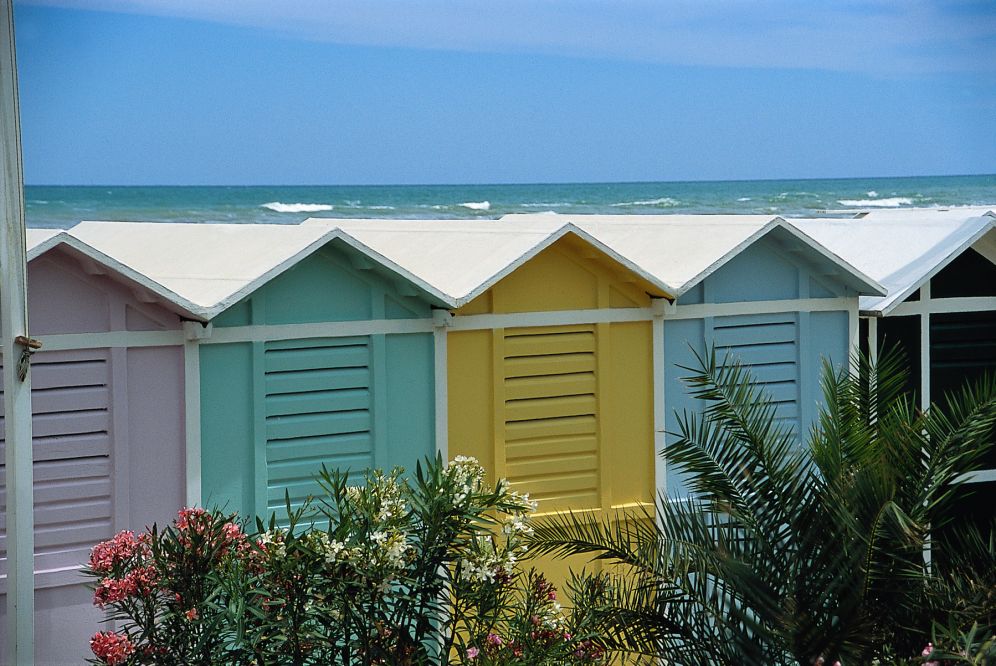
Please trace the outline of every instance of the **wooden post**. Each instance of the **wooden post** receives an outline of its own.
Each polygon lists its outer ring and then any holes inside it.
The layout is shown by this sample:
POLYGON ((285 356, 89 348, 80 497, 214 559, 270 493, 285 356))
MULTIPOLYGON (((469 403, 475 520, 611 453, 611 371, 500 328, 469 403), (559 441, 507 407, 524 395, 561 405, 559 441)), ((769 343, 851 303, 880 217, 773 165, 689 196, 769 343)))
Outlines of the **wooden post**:
POLYGON ((29 365, 22 381, 18 374, 19 359, 27 347, 14 340, 27 338, 26 267, 23 185, 13 13, 13 0, 0 0, 0 19, 5 23, 0 29, 0 143, 3 153, 0 174, 0 298, 0 334, 2 338, 5 438, 7 561, 7 663, 21 665, 34 663, 34 566, 32 437, 30 379, 29 365))

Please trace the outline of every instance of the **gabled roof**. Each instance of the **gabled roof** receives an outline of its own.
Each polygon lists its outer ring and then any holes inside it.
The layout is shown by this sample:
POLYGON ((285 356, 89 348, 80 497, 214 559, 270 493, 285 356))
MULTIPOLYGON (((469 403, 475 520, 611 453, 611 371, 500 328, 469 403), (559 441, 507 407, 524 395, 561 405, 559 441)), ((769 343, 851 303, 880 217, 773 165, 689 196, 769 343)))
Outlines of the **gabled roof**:
POLYGON ((879 316, 887 314, 955 258, 974 244, 996 264, 996 215, 984 208, 954 208, 950 209, 911 209, 871 212, 856 218, 843 219, 825 218, 791 220, 791 224, 858 267, 883 284, 889 292, 884 296, 865 296, 860 299, 860 308, 863 314, 879 316))
POLYGON ((181 297, 146 276, 123 264, 63 230, 28 228, 26 232, 26 258, 29 263, 57 248, 65 249, 76 258, 86 260, 98 267, 98 272, 108 275, 117 281, 126 284, 131 288, 139 287, 152 293, 169 309, 186 318, 199 318, 194 308, 181 297))
POLYGON ((26 228, 25 233, 27 260, 29 261, 42 254, 52 247, 59 244, 66 235, 64 231, 60 229, 52 229, 26 228))
POLYGON ((802 246, 810 258, 859 293, 884 293, 882 286, 843 259, 812 240, 777 216, 754 215, 507 215, 500 221, 515 225, 528 225, 546 218, 559 218, 569 221, 617 252, 643 267, 666 285, 675 296, 680 296, 701 282, 762 237, 769 236, 783 242, 794 242, 802 246))
POLYGON ((70 236, 96 249, 155 285, 199 320, 210 320, 330 242, 339 241, 352 247, 383 268, 410 281, 424 293, 427 301, 439 305, 449 305, 447 299, 340 231, 326 228, 283 225, 114 222, 82 222, 69 231, 70 236))
POLYGON ((636 276, 641 287, 651 295, 673 298, 673 292, 659 279, 636 262, 563 219, 542 216, 534 221, 515 225, 493 220, 442 220, 354 219, 312 218, 303 223, 303 227, 339 229, 395 265, 407 271, 446 296, 453 308, 465 305, 558 240, 569 235, 579 238, 610 260, 636 276))

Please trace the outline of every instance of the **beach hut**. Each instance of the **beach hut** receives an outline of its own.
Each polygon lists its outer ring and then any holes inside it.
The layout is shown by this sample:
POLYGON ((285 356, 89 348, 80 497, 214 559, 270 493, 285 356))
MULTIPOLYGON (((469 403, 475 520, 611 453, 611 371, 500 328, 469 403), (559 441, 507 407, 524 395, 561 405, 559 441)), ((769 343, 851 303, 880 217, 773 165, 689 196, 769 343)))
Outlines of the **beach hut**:
MULTIPOLYGON (((181 317, 190 315, 157 286, 61 231, 28 229, 28 275, 29 331, 44 344, 32 359, 32 396, 34 469, 36 662, 41 663, 80 663, 88 653, 88 640, 102 619, 78 571, 93 545, 121 530, 169 520, 184 500, 184 372, 181 317)), ((0 523, 0 554, 4 553, 6 523, 0 523)), ((0 595, 6 591, 5 580, 0 580, 0 595)))
MULTIPOLYGON (((950 209, 910 209, 862 213, 855 218, 793 220, 793 224, 882 283, 887 288, 887 295, 861 297, 860 306, 864 346, 874 355, 884 346, 900 344, 906 352, 911 372, 910 390, 916 394, 922 409, 943 399, 944 394, 987 372, 996 372, 996 214, 985 208, 958 208, 950 209)), ((967 518, 991 521, 996 505, 996 446, 991 453, 989 469, 972 476, 973 492, 964 502, 963 511, 967 518)))
POLYGON ((285 492, 295 505, 320 490, 314 478, 323 467, 361 473, 372 467, 414 469, 416 461, 435 453, 435 380, 433 307, 450 304, 443 296, 374 253, 342 231, 313 226, 83 222, 71 233, 175 293, 194 313, 185 344, 196 350, 188 359, 191 374, 199 377, 199 386, 189 386, 184 400, 192 414, 200 414, 188 435, 192 489, 187 502, 219 507, 248 516, 284 515, 285 492))
MULTIPOLYGON (((745 365, 775 404, 778 417, 802 434, 813 422, 820 397, 819 378, 823 359, 846 368, 850 350, 858 341, 858 294, 882 294, 882 288, 872 279, 778 217, 737 215, 591 216, 561 216, 656 277, 673 297, 653 311, 654 331, 657 441, 654 449, 661 450, 678 430, 679 413, 701 409, 682 380, 708 349, 715 348, 720 360, 731 357, 745 365)), ((661 457, 655 457, 657 488, 672 495, 684 493, 680 478, 667 470, 661 457)), ((536 216, 508 216, 502 220, 517 224, 535 222, 536 216)))
POLYGON ((653 442, 653 358, 650 313, 654 299, 670 295, 661 283, 627 259, 563 220, 546 218, 516 226, 496 221, 365 220, 310 220, 307 224, 338 227, 449 296, 451 314, 435 361, 445 363, 449 394, 437 403, 441 419, 448 423, 448 456, 470 455, 479 459, 493 476, 508 478, 513 488, 539 501, 540 513, 570 508, 606 511, 652 503, 654 491, 653 442))

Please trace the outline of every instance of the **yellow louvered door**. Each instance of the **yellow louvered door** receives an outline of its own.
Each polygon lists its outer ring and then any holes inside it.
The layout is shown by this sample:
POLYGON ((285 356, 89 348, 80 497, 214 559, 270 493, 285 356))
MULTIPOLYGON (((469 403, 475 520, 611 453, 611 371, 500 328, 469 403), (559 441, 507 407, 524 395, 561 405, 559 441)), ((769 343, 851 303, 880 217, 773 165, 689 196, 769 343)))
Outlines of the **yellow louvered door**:
POLYGON ((600 503, 597 381, 596 372, 596 335, 594 325, 505 329, 503 348, 505 473, 514 488, 539 501, 541 512, 599 507, 600 503))

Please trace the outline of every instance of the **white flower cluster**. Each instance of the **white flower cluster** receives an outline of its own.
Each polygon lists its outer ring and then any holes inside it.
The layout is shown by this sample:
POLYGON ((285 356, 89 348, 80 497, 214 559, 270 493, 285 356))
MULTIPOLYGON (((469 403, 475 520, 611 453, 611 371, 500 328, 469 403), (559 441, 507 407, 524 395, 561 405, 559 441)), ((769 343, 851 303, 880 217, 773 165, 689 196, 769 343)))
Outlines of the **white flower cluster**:
POLYGON ((404 532, 396 531, 391 533, 377 530, 370 535, 371 541, 377 548, 376 557, 390 567, 397 569, 404 567, 412 548, 407 542, 404 532))
POLYGON ((378 472, 368 485, 367 489, 372 502, 372 506, 377 521, 382 523, 394 519, 402 518, 407 510, 407 506, 402 496, 402 488, 394 476, 383 476, 378 472))
POLYGON ((320 531, 315 531, 308 535, 311 547, 321 554, 327 564, 332 564, 349 559, 351 553, 344 543, 334 539, 330 539, 327 533, 320 531))
POLYGON ((507 518, 502 522, 502 531, 505 535, 510 536, 521 534, 532 534, 534 530, 530 524, 528 515, 524 513, 516 513, 514 514, 509 514, 507 518))
POLYGON ((522 506, 524 512, 535 512, 538 508, 539 501, 531 500, 528 493, 520 493, 514 490, 509 492, 510 499, 522 506))
POLYGON ((286 557, 286 547, 284 542, 285 536, 285 530, 276 527, 275 529, 264 532, 259 538, 257 542, 271 558, 282 558, 286 557))
POLYGON ((457 456, 447 465, 446 472, 456 487, 454 501, 458 504, 463 504, 472 493, 479 491, 484 481, 486 472, 475 457, 457 456))
POLYGON ((514 575, 517 560, 514 549, 507 550, 503 553, 497 552, 493 542, 490 537, 478 536, 478 549, 470 555, 462 559, 461 565, 464 574, 474 581, 481 582, 495 582, 498 573, 502 572, 509 576, 514 575))

